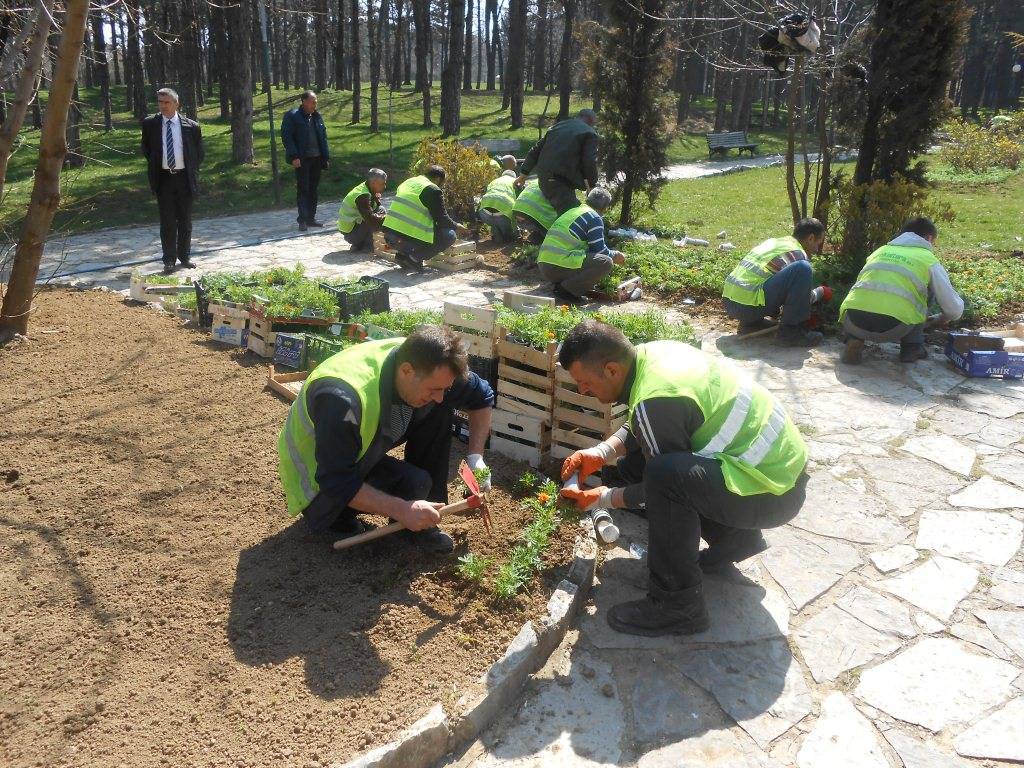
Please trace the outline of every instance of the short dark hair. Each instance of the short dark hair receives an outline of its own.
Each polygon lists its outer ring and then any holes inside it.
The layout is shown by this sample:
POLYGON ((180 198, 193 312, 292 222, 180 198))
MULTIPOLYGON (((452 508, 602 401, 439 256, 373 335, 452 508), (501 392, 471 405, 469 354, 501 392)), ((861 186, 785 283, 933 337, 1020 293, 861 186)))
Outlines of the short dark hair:
POLYGON ((310 98, 317 95, 315 91, 310 90, 306 90, 301 93, 300 97, 300 101, 304 102, 310 98))
POLYGON ((824 224, 819 220, 815 218, 803 218, 794 227, 792 235, 796 239, 800 240, 810 235, 823 236, 826 230, 824 224))
POLYGON ((444 182, 446 175, 445 169, 438 165, 431 165, 426 168, 424 175, 433 181, 438 182, 444 182))
POLYGON ((460 336, 449 328, 435 325, 425 325, 416 330, 406 338, 397 351, 396 361, 397 365, 408 362, 419 376, 428 376, 437 368, 446 364, 457 377, 465 377, 468 370, 468 354, 465 344, 460 336))
POLYGON ((908 220, 902 226, 901 233, 912 233, 924 238, 933 238, 937 237, 938 231, 936 226, 930 218, 921 216, 923 217, 915 217, 908 220))
POLYGON ((609 362, 627 364, 632 362, 636 354, 634 346, 618 328, 593 319, 587 319, 576 325, 568 334, 562 343, 559 352, 559 362, 564 369, 568 370, 577 361, 590 368, 599 368, 609 362))

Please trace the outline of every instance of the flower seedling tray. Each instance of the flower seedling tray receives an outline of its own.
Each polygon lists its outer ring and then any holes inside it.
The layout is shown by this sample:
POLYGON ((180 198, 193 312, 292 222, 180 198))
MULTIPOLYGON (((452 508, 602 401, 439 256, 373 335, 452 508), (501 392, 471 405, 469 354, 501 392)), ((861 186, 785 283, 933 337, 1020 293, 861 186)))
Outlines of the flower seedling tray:
POLYGON ((474 307, 445 301, 443 308, 442 322, 450 329, 460 334, 471 356, 494 359, 495 355, 496 339, 496 311, 489 307, 474 307))
POLYGON ((330 293, 334 296, 339 308, 339 320, 346 321, 366 310, 376 313, 390 311, 389 283, 381 278, 370 276, 362 276, 356 283, 366 288, 356 291, 347 291, 342 288, 320 282, 320 288, 330 293))
POLYGON ((431 259, 426 261, 425 265, 439 270, 451 272, 467 270, 473 268, 482 262, 482 257, 476 252, 477 246, 475 241, 463 241, 455 243, 447 249, 431 259))
POLYGON ((614 291, 606 291, 596 290, 590 291, 588 295, 598 300, 610 302, 625 302, 630 300, 633 293, 636 289, 641 287, 642 282, 640 276, 634 276, 621 282, 616 286, 614 291))

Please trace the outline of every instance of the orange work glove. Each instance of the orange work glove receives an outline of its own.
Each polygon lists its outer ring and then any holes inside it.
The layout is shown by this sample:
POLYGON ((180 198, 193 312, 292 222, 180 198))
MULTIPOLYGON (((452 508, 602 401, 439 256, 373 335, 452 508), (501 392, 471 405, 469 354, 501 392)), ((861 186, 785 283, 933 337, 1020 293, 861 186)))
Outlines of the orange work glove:
POLYGON ((559 493, 562 497, 567 498, 575 502, 577 509, 581 511, 587 511, 598 505, 602 495, 608 488, 604 486, 594 488, 577 490, 564 489, 559 493))
POLYGON ((561 477, 563 481, 568 480, 573 474, 578 473, 580 485, 593 473, 600 471, 614 452, 610 446, 602 442, 592 448, 577 451, 572 454, 564 461, 561 471, 561 477))

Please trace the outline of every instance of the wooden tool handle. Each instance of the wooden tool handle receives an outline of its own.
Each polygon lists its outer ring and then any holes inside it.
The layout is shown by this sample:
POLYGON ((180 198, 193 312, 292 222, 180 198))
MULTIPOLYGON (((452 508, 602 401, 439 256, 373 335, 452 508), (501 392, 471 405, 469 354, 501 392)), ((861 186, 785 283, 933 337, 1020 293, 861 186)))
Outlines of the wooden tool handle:
MULTIPOLYGON (((406 528, 402 523, 396 521, 382 527, 360 534, 335 541, 333 547, 336 552, 342 550, 395 533, 406 528)), ((447 505, 438 510, 440 516, 461 513, 480 506, 480 497, 471 497, 462 501, 447 505)))

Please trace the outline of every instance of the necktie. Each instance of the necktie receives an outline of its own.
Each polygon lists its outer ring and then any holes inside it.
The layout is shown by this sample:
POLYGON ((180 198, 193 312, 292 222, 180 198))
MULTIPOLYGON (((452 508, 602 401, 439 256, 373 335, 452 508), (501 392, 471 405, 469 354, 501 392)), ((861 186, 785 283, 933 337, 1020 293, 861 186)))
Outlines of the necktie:
POLYGON ((165 123, 166 127, 166 160, 168 169, 172 170, 176 170, 175 161, 175 155, 171 121, 167 120, 165 123))

